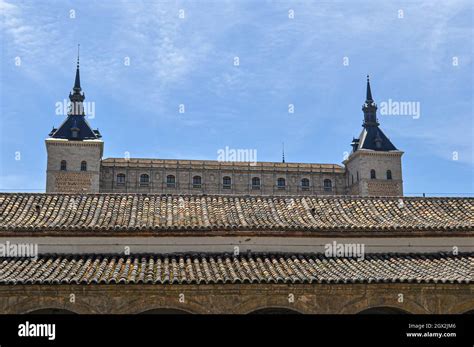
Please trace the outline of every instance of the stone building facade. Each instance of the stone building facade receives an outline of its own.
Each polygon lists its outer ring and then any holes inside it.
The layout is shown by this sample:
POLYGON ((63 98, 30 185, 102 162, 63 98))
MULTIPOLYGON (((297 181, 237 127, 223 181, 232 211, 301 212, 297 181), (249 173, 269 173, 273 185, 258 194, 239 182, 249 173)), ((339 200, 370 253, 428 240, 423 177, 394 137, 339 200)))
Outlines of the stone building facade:
POLYGON ((85 96, 81 89, 78 62, 74 87, 69 96, 71 103, 71 110, 63 124, 58 129, 53 128, 46 142, 48 159, 46 192, 91 192, 195 194, 292 195, 351 195, 374 196, 403 196, 403 183, 401 165, 402 152, 397 149, 379 127, 376 115, 377 107, 372 97, 370 84, 367 78, 367 98, 362 108, 364 115, 363 130, 358 139, 353 139, 351 153, 342 165, 334 164, 270 162, 251 162, 196 160, 143 159, 135 158, 102 158, 104 145, 98 130, 92 130, 86 119, 83 106, 85 96))
POLYGON ((101 158, 103 154, 103 141, 97 140, 70 141, 62 139, 57 139, 51 138, 46 140, 46 146, 48 155, 47 178, 46 191, 73 192, 97 192, 98 190, 93 188, 99 186, 101 165, 97 158, 101 158), (57 167, 59 163, 59 171, 57 167))
POLYGON ((187 160, 129 159, 107 158, 101 161, 101 192, 124 192, 184 194, 235 194, 258 195, 304 195, 308 194, 329 195, 340 195, 345 194, 344 168, 338 165, 325 164, 280 163, 262 162, 252 163, 187 160), (125 177, 124 181, 117 180, 119 176, 125 177), (149 178, 143 183, 143 175, 149 178))
POLYGON ((387 153, 381 153, 377 151, 369 151, 359 150, 351 155, 344 163, 346 168, 345 176, 346 180, 346 194, 350 195, 373 196, 383 196, 402 195, 403 191, 403 187, 401 163, 402 152, 398 151, 394 151, 387 153))
POLYGON ((46 192, 73 192, 94 193, 99 192, 100 180, 101 161, 104 146, 99 130, 92 130, 86 119, 83 104, 85 97, 80 84, 79 59, 78 59, 74 86, 69 96, 71 104, 67 117, 59 128, 53 128, 45 142, 47 151, 47 175, 46 192))
POLYGON ((220 284, 208 285, 204 284, 166 285, 160 286, 159 290, 154 286, 148 284, 56 285, 39 284, 19 285, 12 284, 0 286, 0 314, 168 314, 336 314, 474 314, 474 303, 472 295, 473 286, 464 284, 420 284, 416 286, 408 283, 338 284, 258 284, 220 284), (69 300, 71 293, 77 293, 75 303, 69 300), (400 293, 404 293, 404 302, 400 303, 398 299, 400 293), (295 299, 291 304, 288 300, 288 295, 293 295, 295 299), (178 298, 185 297, 184 302, 178 298))

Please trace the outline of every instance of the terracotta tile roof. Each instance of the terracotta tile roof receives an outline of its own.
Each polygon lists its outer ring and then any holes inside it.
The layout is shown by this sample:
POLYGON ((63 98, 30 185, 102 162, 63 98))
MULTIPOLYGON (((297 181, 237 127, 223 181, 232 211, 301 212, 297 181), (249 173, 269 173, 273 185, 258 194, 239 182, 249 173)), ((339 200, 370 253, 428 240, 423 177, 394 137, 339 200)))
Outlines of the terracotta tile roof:
POLYGON ((445 254, 402 254, 367 255, 363 261, 352 258, 328 258, 320 254, 257 254, 236 256, 224 254, 186 255, 141 255, 131 256, 109 255, 46 255, 34 260, 30 258, 0 258, 0 284, 111 284, 118 283, 131 284, 138 283, 161 284, 206 284, 229 283, 373 283, 405 282, 414 283, 471 283, 474 253, 454 256, 445 254))
POLYGON ((474 233, 474 198, 413 198, 367 197, 271 197, 208 195, 190 195, 98 194, 71 195, 65 194, 16 194, 0 194, 0 234, 4 235, 13 232, 60 232, 64 233, 113 232, 145 233, 150 232, 170 233, 206 231, 219 232, 252 231, 264 234, 266 232, 326 232, 345 231, 370 232, 409 232, 413 234, 424 231, 470 234, 474 233))

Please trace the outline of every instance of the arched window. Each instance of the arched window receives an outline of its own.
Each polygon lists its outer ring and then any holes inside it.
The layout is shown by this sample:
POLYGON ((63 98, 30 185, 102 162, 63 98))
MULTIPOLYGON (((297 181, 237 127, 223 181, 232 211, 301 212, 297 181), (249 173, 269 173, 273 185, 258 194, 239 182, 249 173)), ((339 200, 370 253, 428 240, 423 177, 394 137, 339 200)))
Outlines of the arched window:
POLYGON ((167 187, 171 188, 175 188, 176 184, 176 180, 174 175, 168 175, 166 180, 167 186, 167 187))
POLYGON ((284 178, 278 178, 277 181, 277 188, 280 189, 285 189, 286 183, 286 182, 284 178))
POLYGON ((357 173, 357 183, 359 180, 359 172, 357 171, 356 175, 357 173))
POLYGON ((252 180, 252 189, 259 190, 260 188, 261 183, 260 182, 260 178, 258 177, 253 177, 252 180))
POLYGON ((310 184, 309 179, 305 178, 304 177, 301 181, 301 184, 302 190, 309 190, 310 184))
POLYGON ((387 170, 386 172, 386 176, 387 180, 391 180, 392 178, 392 174, 391 170, 387 170))
POLYGON ((125 183, 125 178, 126 178, 125 174, 118 174, 117 177, 117 184, 120 185, 124 185, 125 183))
POLYGON ((332 181, 329 179, 325 179, 323 182, 324 191, 332 191, 332 181))
POLYGON ((370 172, 370 178, 372 179, 376 179, 376 172, 373 168, 370 172))
POLYGON ((86 161, 82 161, 81 163, 81 167, 80 170, 83 171, 87 171, 87 163, 86 161))
POLYGON ((351 183, 354 184, 354 177, 355 176, 351 175, 351 183))
POLYGON ((62 171, 66 171, 67 169, 67 164, 66 160, 62 160, 60 164, 60 170, 62 171))
POLYGON ((223 189, 230 189, 231 187, 231 178, 229 176, 225 176, 224 178, 223 176, 223 189))
POLYGON ((201 188, 202 181, 201 176, 194 176, 193 179, 193 188, 201 188))
POLYGON ((140 176, 140 186, 148 186, 149 184, 149 175, 147 174, 143 174, 141 175, 140 176))

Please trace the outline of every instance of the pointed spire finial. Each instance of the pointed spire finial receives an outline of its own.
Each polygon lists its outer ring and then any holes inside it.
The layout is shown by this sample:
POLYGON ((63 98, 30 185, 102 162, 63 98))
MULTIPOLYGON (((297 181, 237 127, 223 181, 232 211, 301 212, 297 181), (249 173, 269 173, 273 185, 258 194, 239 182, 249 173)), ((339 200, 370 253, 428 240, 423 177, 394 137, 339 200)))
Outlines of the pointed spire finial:
POLYGON ((78 43, 77 62, 76 71, 74 85, 72 90, 69 96, 70 101, 72 102, 71 107, 69 114, 80 115, 84 115, 84 112, 82 103, 86 97, 82 91, 80 80, 79 59, 79 53, 80 53, 79 49, 80 45, 78 43))
POLYGON ((80 44, 78 44, 78 50, 77 63, 76 72, 75 81, 73 89, 75 91, 81 91, 80 79, 79 66, 79 50, 80 44))
POLYGON ((284 142, 282 142, 282 163, 285 163, 285 153, 284 146, 284 142))
POLYGON ((79 63, 80 49, 80 44, 78 44, 78 48, 77 61, 77 68, 79 68, 79 63))
POLYGON ((366 102, 372 102, 374 101, 372 97, 371 89, 370 84, 370 79, 368 74, 367 77, 367 85, 366 98, 366 102))
POLYGON ((367 83, 366 96, 366 100, 362 108, 362 109, 364 113, 364 121, 363 125, 364 127, 371 126, 377 126, 379 125, 376 114, 377 108, 377 106, 374 101, 372 96, 369 75, 367 75, 367 83))

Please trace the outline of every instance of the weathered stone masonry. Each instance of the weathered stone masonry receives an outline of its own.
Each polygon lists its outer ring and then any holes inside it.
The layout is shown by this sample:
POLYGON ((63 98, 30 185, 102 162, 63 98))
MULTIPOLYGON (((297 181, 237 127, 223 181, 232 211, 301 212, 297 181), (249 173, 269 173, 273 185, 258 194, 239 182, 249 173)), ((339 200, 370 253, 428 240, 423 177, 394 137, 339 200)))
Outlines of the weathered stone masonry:
POLYGON ((223 313, 246 314, 263 309, 273 308, 290 310, 301 313, 326 314, 356 314, 368 309, 381 308, 397 309, 402 312, 417 314, 434 313, 460 314, 474 310, 473 284, 417 284, 395 283, 391 284, 254 284, 190 285, 104 285, 18 285, 0 286, 0 313, 27 313, 42 309, 59 309, 84 314, 116 314, 120 313, 137 314, 152 310, 179 310, 190 313, 207 313, 212 314, 223 313), (294 303, 289 303, 289 294, 294 295, 294 303), (75 303, 70 302, 71 293, 75 295, 75 303), (403 302, 399 303, 399 294, 403 294, 403 302), (184 302, 180 302, 180 294, 184 294, 184 302))

